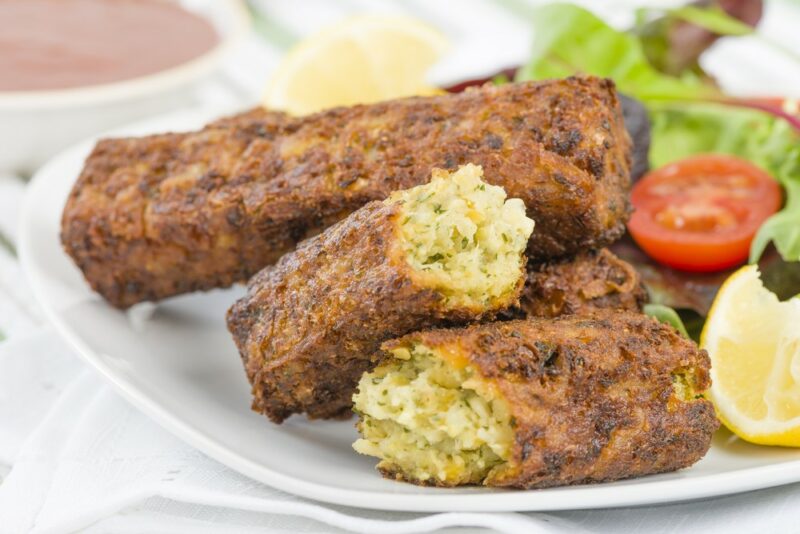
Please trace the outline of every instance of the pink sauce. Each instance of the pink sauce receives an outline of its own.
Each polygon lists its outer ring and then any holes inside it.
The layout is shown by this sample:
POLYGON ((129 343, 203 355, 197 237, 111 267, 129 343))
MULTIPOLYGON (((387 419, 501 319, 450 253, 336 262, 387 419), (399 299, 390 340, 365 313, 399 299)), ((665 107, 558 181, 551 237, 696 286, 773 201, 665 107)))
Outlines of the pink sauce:
POLYGON ((200 56, 214 47, 218 41, 217 33, 208 21, 167 0, 0 0, 0 91, 44 90, 87 86, 120 81, 158 72, 181 64, 200 56))

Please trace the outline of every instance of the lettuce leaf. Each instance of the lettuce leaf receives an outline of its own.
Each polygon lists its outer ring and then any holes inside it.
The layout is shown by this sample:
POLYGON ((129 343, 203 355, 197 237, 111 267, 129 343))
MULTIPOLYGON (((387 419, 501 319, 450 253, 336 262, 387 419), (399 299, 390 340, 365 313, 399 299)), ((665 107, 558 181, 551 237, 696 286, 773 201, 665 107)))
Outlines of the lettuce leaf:
POLYGON ((662 323, 669 324, 685 337, 690 338, 689 334, 681 318, 673 308, 660 304, 649 303, 644 305, 643 312, 647 315, 652 317, 662 323))
POLYGON ((768 244, 772 241, 781 256, 786 261, 800 261, 800 177, 796 176, 794 180, 785 183, 786 197, 786 204, 782 210, 768 219, 760 228, 751 244, 750 257, 750 263, 757 262, 764 252, 768 244))
MULTIPOLYGON (((551 4, 532 10, 534 37, 531 60, 517 72, 517 81, 561 77, 582 73, 612 78, 622 92, 643 101, 649 111, 652 124, 650 156, 651 167, 656 168, 666 163, 699 153, 727 153, 749 160, 767 171, 784 186, 786 193, 785 207, 762 226, 752 244, 750 262, 757 261, 771 241, 786 261, 800 261, 800 136, 787 121, 767 112, 725 103, 718 89, 706 83, 692 71, 683 71, 680 76, 665 75, 649 63, 639 36, 614 29, 587 10, 571 4, 551 4)), ((717 10, 685 7, 670 11, 672 15, 718 33, 748 34, 752 29, 717 10)))
POLYGON ((782 184, 786 193, 786 201, 783 209, 768 220, 759 230, 751 246, 750 261, 755 262, 760 258, 769 243, 773 242, 781 256, 787 261, 800 261, 800 136, 787 121, 762 111, 720 103, 687 103, 675 104, 663 103, 649 105, 652 128, 651 135, 650 161, 653 168, 696 154, 707 153, 723 153, 738 156, 760 166, 782 184))
POLYGON ((660 72, 680 77, 685 71, 691 71, 704 80, 711 81, 699 63, 699 57, 706 50, 721 36, 744 35, 754 33, 754 27, 760 19, 763 11, 762 0, 725 0, 724 11, 718 4, 704 5, 689 5, 671 9, 663 9, 644 7, 636 10, 636 24, 630 31, 639 38, 648 61, 660 72))
POLYGON ((550 4, 533 10, 534 40, 530 62, 517 72, 517 81, 562 77, 582 73, 612 78, 622 92, 646 102, 656 100, 687 100, 706 99, 719 95, 718 90, 702 82, 697 76, 688 72, 680 77, 671 76, 660 73, 649 63, 639 40, 636 36, 613 29, 592 13, 575 5, 565 4, 550 4))
POLYGON ((704 8, 694 5, 687 5, 681 7, 667 10, 668 14, 719 35, 739 36, 752 34, 755 31, 753 27, 729 15, 718 6, 712 6, 704 8))

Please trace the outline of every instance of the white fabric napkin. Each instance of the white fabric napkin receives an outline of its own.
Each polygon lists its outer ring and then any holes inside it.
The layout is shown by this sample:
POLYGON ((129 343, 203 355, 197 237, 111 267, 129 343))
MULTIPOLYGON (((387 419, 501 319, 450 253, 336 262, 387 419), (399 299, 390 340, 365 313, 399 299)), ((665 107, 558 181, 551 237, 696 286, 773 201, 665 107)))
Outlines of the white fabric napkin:
POLYGON ((86 368, 54 333, 45 328, 0 343, 0 464, 13 466, 0 487, 0 533, 113 533, 315 532, 416 533, 457 526, 482 527, 508 533, 652 532, 656 533, 763 532, 796 532, 800 505, 800 484, 718 499, 669 506, 543 514, 499 514, 459 513, 426 515, 373 511, 319 504, 278 491, 244 477, 187 446, 156 425, 114 393, 93 370, 86 368))

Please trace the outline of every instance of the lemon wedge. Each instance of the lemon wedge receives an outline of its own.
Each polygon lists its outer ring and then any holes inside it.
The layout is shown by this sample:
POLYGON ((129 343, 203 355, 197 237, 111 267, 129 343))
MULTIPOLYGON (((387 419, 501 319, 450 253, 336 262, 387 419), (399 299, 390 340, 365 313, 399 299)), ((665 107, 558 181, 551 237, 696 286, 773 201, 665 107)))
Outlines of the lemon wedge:
POLYGON ((706 349, 710 355, 712 386, 706 395, 713 403, 722 422, 733 432, 746 441, 767 445, 800 446, 800 297, 782 302, 762 284, 756 265, 750 265, 737 270, 722 286, 713 304, 701 336, 701 347, 706 349))
POLYGON ((289 52, 268 84, 262 103, 266 108, 283 110, 296 115, 309 114, 329 107, 367 103, 406 96, 435 94, 442 91, 425 84, 425 73, 449 48, 448 42, 441 34, 419 21, 402 17, 361 16, 345 21, 306 39, 289 52))

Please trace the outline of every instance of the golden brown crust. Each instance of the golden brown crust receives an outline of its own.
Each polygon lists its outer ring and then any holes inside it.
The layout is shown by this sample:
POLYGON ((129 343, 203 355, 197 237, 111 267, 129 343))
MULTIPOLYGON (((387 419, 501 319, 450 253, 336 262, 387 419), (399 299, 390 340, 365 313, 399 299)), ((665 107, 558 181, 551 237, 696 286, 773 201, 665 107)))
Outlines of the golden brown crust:
POLYGON ((521 272, 516 290, 489 306, 479 309, 447 309, 439 293, 418 283, 415 273, 405 261, 405 253, 400 245, 396 219, 399 205, 372 202, 321 234, 304 242, 293 252, 282 257, 278 263, 261 271, 248 283, 248 293, 228 311, 228 326, 240 351, 254 394, 253 408, 278 423, 294 413, 306 413, 313 418, 327 418, 347 415, 352 405, 352 395, 361 375, 371 367, 370 358, 384 340, 426 327, 473 320, 516 302, 524 280, 521 272))
POLYGON ((621 236, 628 213, 630 146, 612 81, 588 77, 485 87, 460 94, 408 99, 332 110, 297 119, 259 109, 213 123, 199 132, 101 141, 90 155, 64 209, 61 240, 93 288, 118 308, 190 291, 223 287, 243 280, 296 246, 301 239, 315 234, 371 200, 383 199, 392 191, 426 182, 433 167, 452 169, 467 162, 482 165, 490 182, 504 186, 510 197, 522 198, 537 225, 528 253, 539 260, 603 246, 621 236))
POLYGON ((554 260, 540 263, 530 262, 527 271, 527 279, 518 306, 507 314, 513 318, 535 317, 554 317, 570 314, 584 314, 601 309, 610 309, 632 311, 641 311, 647 297, 646 292, 638 274, 633 267, 606 249, 595 251, 589 251, 570 258, 554 260))
MULTIPOLYGON (((608 481, 670 471, 690 466, 705 455, 718 424, 711 402, 699 397, 684 402, 675 395, 672 374, 688 372, 692 377, 694 391, 701 392, 710 387, 708 355, 671 328, 639 313, 609 312, 585 316, 566 316, 554 319, 533 319, 485 324, 462 329, 438 330, 416 333, 383 344, 384 351, 417 342, 433 348, 450 347, 455 350, 439 354, 458 354, 469 362, 485 380, 493 384, 510 406, 516 437, 508 469, 499 471, 485 481, 485 485, 530 488, 608 481)), ((389 476, 402 478, 402 473, 389 469, 389 476)))
POLYGON ((255 249, 264 242, 239 230, 243 220, 237 196, 228 183, 244 151, 254 139, 273 138, 283 127, 285 116, 280 113, 251 113, 229 119, 239 128, 209 126, 201 131, 189 134, 164 134, 141 138, 100 140, 90 155, 64 209, 62 221, 62 243, 92 287, 115 306, 126 307, 139 302, 187 292, 227 286, 235 282, 244 282, 262 263, 264 253, 255 249))

